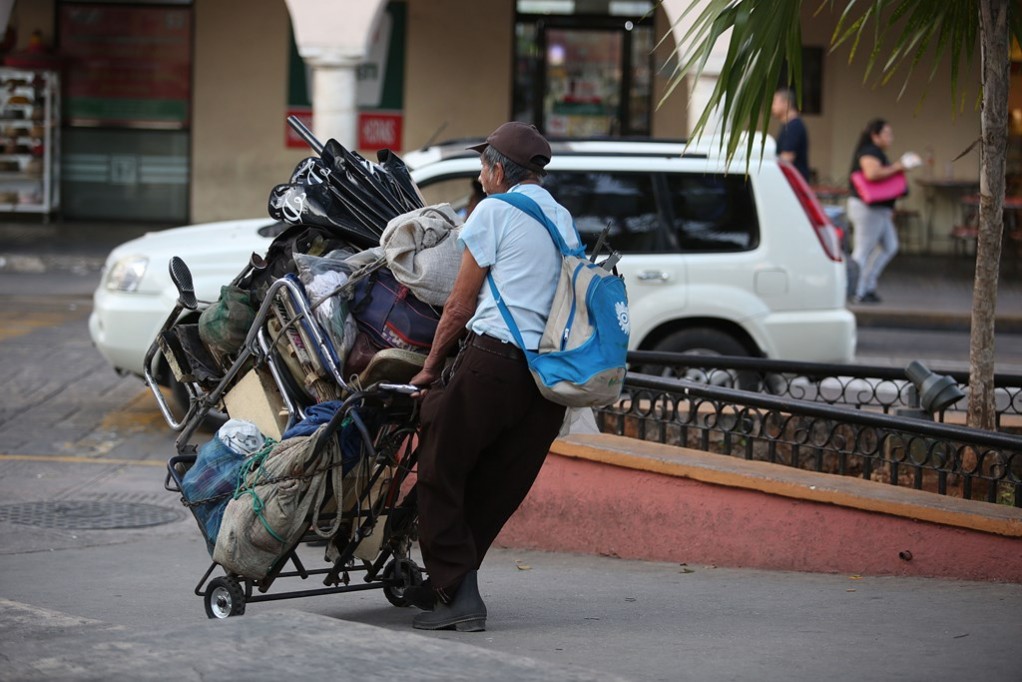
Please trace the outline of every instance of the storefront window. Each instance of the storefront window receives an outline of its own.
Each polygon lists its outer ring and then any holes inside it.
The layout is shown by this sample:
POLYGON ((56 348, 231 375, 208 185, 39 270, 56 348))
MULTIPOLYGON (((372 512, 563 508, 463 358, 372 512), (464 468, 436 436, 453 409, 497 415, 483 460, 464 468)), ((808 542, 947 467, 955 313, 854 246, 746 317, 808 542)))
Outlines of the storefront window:
POLYGON ((185 131, 85 128, 72 128, 65 131, 63 150, 63 211, 66 216, 84 220, 134 220, 163 223, 182 223, 188 221, 189 175, 189 134, 185 131))
POLYGON ((622 37, 618 32, 574 29, 551 29, 546 32, 546 94, 543 106, 543 116, 546 132, 552 136, 571 137, 585 137, 620 134, 620 110, 622 37))
MULTIPOLYGON (((609 137, 651 134, 651 55, 654 43, 651 15, 614 16, 623 10, 638 11, 652 6, 644 2, 606 3, 606 15, 526 14, 524 10, 556 9, 550 4, 518 2, 519 15, 516 23, 514 111, 515 119, 533 123, 551 137, 609 137)), ((593 12, 593 3, 588 3, 586 11, 593 12)))
POLYGON ((543 60, 538 45, 538 35, 537 24, 518 22, 516 26, 515 47, 514 102, 514 120, 536 123, 535 114, 537 104, 542 98, 542 80, 536 76, 541 72, 543 60))
MULTIPOLYGON (((801 113, 812 115, 821 115, 823 96, 822 92, 823 82, 823 71, 824 49, 820 47, 803 47, 801 51, 802 71, 802 77, 799 92, 801 96, 801 113)), ((788 67, 787 60, 782 64, 778 87, 791 87, 787 71, 788 67)))
POLYGON ((192 6, 182 2, 135 4, 63 1, 58 6, 59 43, 67 63, 65 79, 62 194, 64 215, 73 218, 182 222, 188 219, 188 176, 190 144, 193 30, 192 6))

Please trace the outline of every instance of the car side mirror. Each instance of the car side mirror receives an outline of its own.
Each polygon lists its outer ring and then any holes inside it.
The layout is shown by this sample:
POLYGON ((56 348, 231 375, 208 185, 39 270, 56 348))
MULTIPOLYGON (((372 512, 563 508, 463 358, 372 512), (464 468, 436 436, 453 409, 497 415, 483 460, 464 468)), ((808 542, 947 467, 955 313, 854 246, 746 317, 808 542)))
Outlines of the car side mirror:
POLYGON ((185 263, 180 257, 174 256, 169 260, 169 274, 178 292, 178 303, 183 307, 189 310, 195 310, 198 305, 195 293, 191 272, 185 263))

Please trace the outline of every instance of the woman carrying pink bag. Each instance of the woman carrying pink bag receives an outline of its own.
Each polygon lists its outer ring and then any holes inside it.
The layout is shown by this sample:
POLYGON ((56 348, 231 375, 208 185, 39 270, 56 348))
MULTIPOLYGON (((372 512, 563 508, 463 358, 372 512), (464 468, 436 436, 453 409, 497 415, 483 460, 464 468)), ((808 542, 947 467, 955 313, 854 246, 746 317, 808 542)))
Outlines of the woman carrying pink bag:
POLYGON ((858 267, 858 279, 852 299, 854 303, 877 303, 881 300, 876 291, 878 279, 883 270, 898 251, 899 243, 893 220, 893 210, 896 199, 908 192, 904 173, 921 165, 921 158, 913 152, 907 152, 896 162, 890 163, 885 153, 894 139, 891 127, 884 119, 874 119, 868 123, 857 141, 850 171, 849 184, 850 193, 847 210, 854 234, 854 245, 852 259, 858 267))

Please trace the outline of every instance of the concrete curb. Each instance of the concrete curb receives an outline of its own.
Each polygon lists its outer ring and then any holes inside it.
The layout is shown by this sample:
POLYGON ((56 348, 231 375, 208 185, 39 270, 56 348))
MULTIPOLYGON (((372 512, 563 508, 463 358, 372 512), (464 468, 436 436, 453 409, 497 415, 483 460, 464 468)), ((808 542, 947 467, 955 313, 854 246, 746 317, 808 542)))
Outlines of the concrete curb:
POLYGON ((989 581, 1022 582, 1022 510, 895 487, 887 484, 825 474, 608 435, 574 436, 556 442, 531 492, 497 540, 506 547, 597 554, 632 559, 697 563, 732 567, 806 572, 927 577, 989 581))
MULTIPOLYGON (((969 331, 971 327, 971 313, 927 311, 923 310, 898 308, 878 309, 874 308, 866 309, 861 306, 849 307, 856 316, 857 325, 862 328, 913 329, 947 331, 969 331)), ((1022 332, 1022 316, 1011 314, 998 314, 995 319, 995 332, 1017 334, 1022 332)))
POLYGON ((556 441, 550 451, 555 454, 632 469, 809 501, 819 502, 1022 539, 1022 509, 882 484, 856 478, 822 473, 757 461, 753 461, 607 434, 584 435, 580 434, 556 441))

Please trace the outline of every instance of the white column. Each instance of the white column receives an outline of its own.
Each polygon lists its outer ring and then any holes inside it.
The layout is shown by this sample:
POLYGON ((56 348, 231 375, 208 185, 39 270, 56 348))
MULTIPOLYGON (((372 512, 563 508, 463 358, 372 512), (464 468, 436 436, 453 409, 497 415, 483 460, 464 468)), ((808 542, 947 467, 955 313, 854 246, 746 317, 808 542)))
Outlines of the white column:
MULTIPOLYGON (((713 48, 698 79, 690 75, 686 77, 689 92, 688 115, 689 136, 691 136, 692 128, 705 111, 712 93, 716 86, 727 51, 730 31, 722 35, 713 48)), ((701 0, 699 5, 694 11, 684 14, 693 0, 663 0, 662 5, 673 33, 677 45, 681 47, 679 57, 683 62, 690 45, 683 42, 684 36, 697 18, 707 6, 707 0, 701 0)), ((706 136, 721 135, 725 133, 718 108, 711 113, 704 130, 706 136)))
MULTIPOLYGON (((691 136, 693 126, 709 105, 710 98, 717 85, 720 73, 720 63, 724 60, 718 55, 711 55, 699 77, 694 79, 689 77, 690 89, 689 113, 688 122, 689 129, 687 133, 691 136)), ((704 135, 709 136, 722 135, 726 132, 720 115, 720 109, 716 108, 711 112, 704 130, 704 135)))
POLYGON ((385 0, 285 0, 291 17, 299 53, 312 69, 313 132, 323 144, 331 137, 349 149, 355 149, 357 144, 357 68, 366 58, 372 32, 385 9, 385 0))
POLYGON ((324 143, 331 138, 335 139, 347 149, 356 149, 358 136, 357 85, 357 69, 361 60, 359 56, 347 57, 334 55, 327 57, 305 58, 312 69, 313 107, 313 132, 320 141, 324 143))

